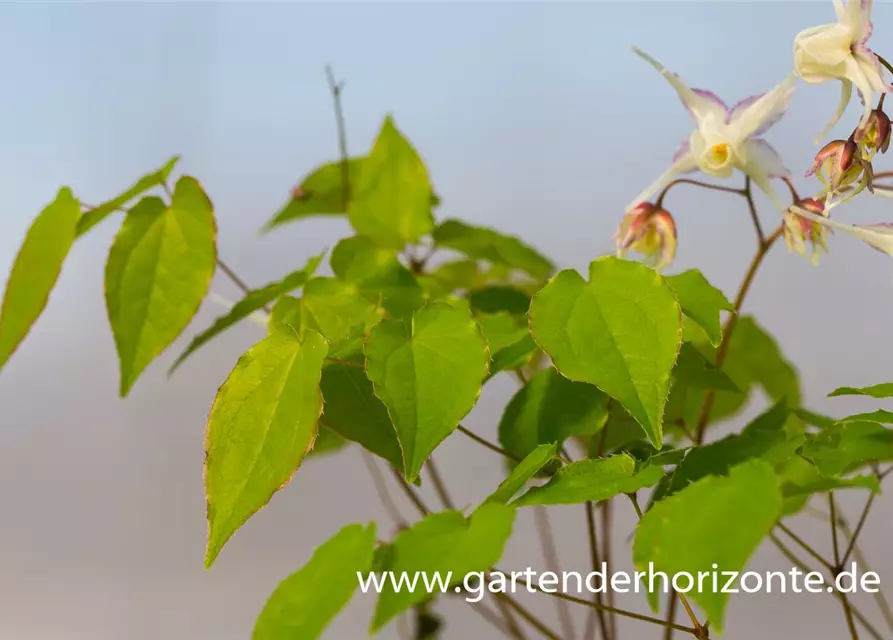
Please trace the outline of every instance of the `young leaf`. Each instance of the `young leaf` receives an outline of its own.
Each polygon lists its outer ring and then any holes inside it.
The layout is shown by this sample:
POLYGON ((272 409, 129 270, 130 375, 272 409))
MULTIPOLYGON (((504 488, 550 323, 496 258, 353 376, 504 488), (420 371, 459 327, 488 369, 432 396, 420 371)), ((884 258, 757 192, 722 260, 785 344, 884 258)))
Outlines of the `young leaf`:
POLYGON ((233 325, 246 318, 278 298, 302 286, 313 275, 322 259, 322 254, 311 258, 303 269, 293 272, 278 282, 271 283, 262 288, 251 290, 224 315, 220 317, 207 329, 195 337, 171 367, 169 373, 171 374, 193 353, 209 341, 233 325))
POLYGON ((358 233, 369 237, 384 247, 401 250, 407 242, 415 242, 430 232, 434 225, 432 210, 432 189, 424 163, 412 146, 396 127, 391 117, 387 117, 358 178, 352 188, 352 198, 348 208, 349 220, 358 233))
POLYGON ((78 221, 76 233, 79 237, 101 222, 109 215, 120 209, 129 202, 150 190, 166 183, 175 165, 179 160, 179 156, 174 156, 158 170, 143 176, 127 190, 118 196, 97 206, 85 212, 78 221))
MULTIPOLYGON (((398 535, 391 547, 389 560, 385 569, 398 575, 405 571, 411 576, 417 572, 438 573, 445 577, 450 571, 455 581, 461 581, 466 574, 488 570, 500 559, 506 542, 510 536, 515 515, 515 509, 494 503, 486 503, 475 510, 468 521, 459 511, 448 511, 431 515, 398 535)), ((424 588, 395 590, 388 581, 380 595, 372 625, 373 633, 381 628, 390 620, 415 604, 428 599, 430 595, 424 588)))
POLYGON ((439 443, 452 432, 477 401, 487 370, 489 356, 486 343, 469 312, 440 302, 429 304, 413 315, 411 321, 385 320, 373 329, 366 344, 367 373, 374 386, 375 394, 387 407, 402 447, 404 472, 408 480, 414 481, 425 461, 439 443))
POLYGON ((281 582, 268 600, 255 625, 251 640, 314 640, 320 637, 327 626, 351 598, 358 585, 357 575, 368 572, 372 566, 375 543, 375 524, 365 526, 354 524, 343 528, 336 535, 316 549, 312 557, 304 567, 281 582))
POLYGON ((752 458, 759 458, 774 464, 790 457, 803 442, 803 437, 790 439, 784 429, 790 412, 783 400, 752 422, 739 433, 730 435, 725 438, 701 447, 692 448, 675 471, 667 495, 671 495, 683 489, 690 484, 709 475, 726 475, 730 469, 752 458))
POLYGON ((818 434, 810 434, 801 451, 802 455, 813 462, 821 474, 827 477, 853 471, 869 463, 893 460, 893 430, 879 423, 865 420, 840 421, 835 427, 827 429, 818 434))
POLYGON ((281 488, 289 481, 314 443, 323 406, 319 385, 323 361, 328 352, 324 338, 314 331, 304 331, 302 343, 293 329, 285 327, 258 343, 244 354, 219 390, 211 409, 206 432, 205 484, 207 501, 208 533, 206 566, 210 567, 227 540, 281 488))
MULTIPOLYGON (((777 479, 770 464, 760 460, 752 460, 731 469, 727 477, 708 476, 690 485, 675 495, 655 504, 642 518, 637 529, 633 550, 633 560, 638 570, 648 570, 650 562, 656 570, 671 575, 687 572, 697 580, 698 572, 741 571, 753 553, 774 525, 780 514, 782 498, 777 479)), ((722 634, 728 594, 707 587, 699 591, 696 584, 687 596, 702 607, 712 627, 722 634)), ((661 589, 665 586, 657 579, 653 588, 661 589)))
MULTIPOLYGON (((343 168, 341 161, 335 161, 320 166, 303 179, 300 185, 293 190, 289 202, 265 225, 264 230, 268 231, 284 223, 318 215, 343 215, 347 213, 344 201, 343 168)), ((356 183, 364 162, 364 158, 354 158, 348 160, 348 176, 351 187, 356 183)))
POLYGON ((373 392, 373 388, 362 367, 334 363, 326 366, 323 370, 320 384, 325 404, 324 411, 321 422, 346 439, 356 442, 371 452, 385 459, 396 469, 403 469, 401 451, 396 432, 385 407, 373 392))
POLYGON ((0 309, 0 370, 20 344, 44 309, 61 271, 62 265, 75 239, 75 229, 80 213, 80 205, 69 188, 61 188, 53 202, 46 206, 33 222, 15 259, 0 309))
MULTIPOLYGON (((885 424, 893 424, 893 412, 883 409, 879 409, 874 411, 851 415, 839 421, 839 422, 862 421, 866 421, 879 422, 885 424)), ((831 425, 825 423, 825 426, 832 426, 835 421, 831 421, 831 425)), ((823 425, 815 425, 819 427, 823 425)))
POLYGON ((662 445, 662 419, 669 389, 670 376, 681 344, 681 313, 674 292, 656 272, 640 264, 609 257, 594 260, 590 266, 590 279, 587 283, 576 271, 566 270, 554 277, 533 299, 530 311, 530 327, 535 340, 552 359, 557 369, 568 379, 592 383, 620 402, 639 423, 654 446, 659 449, 662 445))
POLYGON ((647 466, 637 472, 635 460, 626 453, 606 458, 581 460, 562 467, 545 485, 533 488, 510 504, 514 506, 576 504, 591 501, 596 502, 610 499, 621 494, 633 493, 644 487, 652 486, 659 482, 664 472, 659 466, 647 466))
POLYGON ((499 424, 499 441, 505 449, 519 457, 524 457, 542 443, 561 442, 574 435, 591 435, 598 432, 604 425, 608 416, 608 396, 590 384, 570 381, 562 376, 554 368, 550 367, 536 373, 514 396, 507 406, 499 424))
POLYGON ((869 396, 875 398, 884 398, 893 397, 893 383, 881 383, 874 385, 860 388, 850 387, 841 387, 831 392, 828 397, 851 395, 856 395, 869 396))
POLYGON ((144 369, 185 330, 197 312, 210 286, 216 266, 216 226, 211 202, 195 179, 184 176, 177 182, 169 208, 157 197, 145 197, 129 212, 111 248, 106 266, 105 283, 107 309, 119 356, 121 371, 121 395, 125 397, 144 369))
POLYGON ((333 278, 315 277, 304 284, 301 309, 301 325, 318 331, 333 345, 365 333, 381 319, 376 305, 365 298, 360 292, 357 284, 333 278))
POLYGON ((683 343, 673 373, 675 381, 673 386, 680 385, 685 388, 710 389, 735 393, 741 393, 741 391, 731 378, 721 369, 712 364, 699 350, 690 343, 683 343))
POLYGON ((268 333, 287 325, 297 330, 302 326, 301 319, 301 309, 302 303, 301 299, 287 295, 283 295, 276 302, 272 308, 270 316, 267 322, 268 333))
POLYGON ((505 311, 489 314, 476 314, 476 320, 488 344, 491 355, 495 354, 499 351, 518 342, 525 336, 529 336, 529 332, 526 315, 511 315, 505 311))
POLYGON ((437 247, 451 249, 476 260, 484 260, 494 264, 523 271, 536 279, 547 279, 552 273, 555 267, 547 258, 515 237, 502 234, 490 228, 470 226, 458 220, 446 220, 437 227, 432 234, 437 247))
POLYGON ((720 323, 720 311, 733 311, 733 306, 721 291, 710 284, 699 270, 689 270, 679 274, 666 277, 666 281, 676 293, 684 314, 700 325, 705 331, 712 345, 717 346, 722 338, 722 331, 720 323))
POLYGON ((506 504, 523 488, 527 481, 533 477, 556 456, 558 448, 558 442, 550 444, 543 444, 536 447, 519 463, 515 467, 510 474, 499 486, 496 491, 487 498, 486 502, 493 502, 501 504, 506 504))
POLYGON ((340 241, 332 253, 331 264, 334 273, 340 279, 357 284, 361 293, 369 300, 378 304, 393 315, 405 316, 420 308, 424 303, 423 291, 413 275, 397 258, 395 251, 378 247, 370 238, 363 236, 353 236, 340 241))

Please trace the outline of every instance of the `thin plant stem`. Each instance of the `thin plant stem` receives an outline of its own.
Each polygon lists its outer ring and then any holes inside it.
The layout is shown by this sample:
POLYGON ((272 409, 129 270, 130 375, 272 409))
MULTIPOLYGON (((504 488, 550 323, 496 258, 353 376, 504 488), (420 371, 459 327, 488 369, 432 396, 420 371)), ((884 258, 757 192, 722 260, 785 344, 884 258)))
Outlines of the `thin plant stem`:
POLYGON ((242 292, 247 294, 250 290, 250 288, 222 259, 218 258, 217 260, 217 264, 223 272, 242 292))
MULTIPOLYGON (((801 560, 771 531, 769 537, 771 541, 786 558, 795 566, 805 573, 818 573, 809 567, 801 560)), ((886 640, 878 631, 855 606, 850 605, 850 608, 855 618, 864 628, 869 635, 875 640, 886 640)), ((830 594, 840 601, 842 594, 834 591, 830 594)))
POLYGON ((686 184, 696 186, 710 190, 744 195, 744 190, 737 188, 721 186, 693 179, 683 178, 679 178, 671 182, 665 186, 655 201, 655 206, 659 208, 663 208, 663 201, 668 192, 674 187, 681 184, 686 184))
MULTIPOLYGON (((833 573, 836 577, 842 570, 841 559, 838 536, 838 531, 836 513, 836 506, 833 491, 828 491, 828 498, 830 513, 830 525, 832 537, 832 541, 835 564, 833 573)), ((841 602, 849 630, 852 640, 859 640, 859 638, 849 600, 846 594, 841 592, 841 602)))
POLYGON ((515 455, 477 435, 462 425, 458 425, 457 430, 483 446, 501 455, 516 462, 521 462, 521 459, 515 455))
POLYGON ((817 561, 830 571, 834 571, 834 566, 829 562, 810 545, 801 538, 785 525, 780 522, 776 526, 788 536, 793 541, 817 561))
POLYGON ((505 621, 507 634, 516 639, 517 640, 526 640, 526 638, 515 619, 511 609, 506 604, 501 598, 495 598, 497 608, 505 621))
MULTIPOLYGON (((675 621, 677 607, 679 600, 676 593, 674 592, 669 594, 669 599, 668 610, 666 619, 668 623, 674 623, 675 621)), ((673 627, 669 626, 665 629, 664 640, 672 640, 674 633, 673 627)))
MULTIPOLYGON (((602 527, 602 554, 606 567, 606 575, 611 575, 612 555, 611 535, 612 527, 612 501, 608 500, 600 504, 599 509, 601 513, 602 527)), ((611 639, 616 640, 617 636, 617 617, 612 613, 609 617, 611 639)), ((614 593, 613 589, 607 589, 607 605, 613 607, 614 605, 614 593)))
POLYGON ((433 457, 430 457, 426 463, 427 468, 432 480, 434 487, 439 499, 444 507, 451 510, 456 508, 447 490, 444 482, 434 461, 433 457))
MULTIPOLYGON (((784 226, 782 223, 759 247, 740 286, 733 305, 733 309, 723 328, 722 338, 716 354, 716 367, 722 365, 728 352, 731 337, 737 324, 742 306, 756 274, 765 257, 772 246, 783 233, 784 226)), ((701 408, 696 435, 696 444, 702 444, 715 396, 713 390, 708 390, 701 408)))
POLYGON ((341 168, 342 198, 342 207, 346 212, 350 197, 350 187, 349 164, 346 136, 346 129, 345 120, 343 114, 341 97, 344 86, 344 81, 337 82, 330 66, 326 66, 326 73, 332 98, 336 121, 341 168))
POLYGON ((751 180, 750 176, 747 176, 745 181, 744 196, 746 200, 751 218, 757 235, 758 247, 762 248, 766 244, 766 239, 758 215, 753 197, 751 180))
POLYGON ((546 638, 550 640, 562 640, 559 636, 535 616, 506 594, 497 594, 496 597, 500 599, 546 638))
POLYGON ((361 450, 361 456, 364 463, 368 470, 379 498, 386 511, 395 524, 401 528, 405 528, 407 524, 400 511, 393 499, 388 489, 383 476, 378 468, 374 459, 367 451, 361 450))
POLYGON ((858 536, 859 536, 864 526, 874 501, 875 496, 874 492, 870 492, 868 499, 850 539, 847 547, 841 559, 839 567, 843 568, 853 551, 856 545, 858 536))
MULTIPOLYGON (((705 627, 698 620, 685 595, 679 592, 674 590, 683 605, 688 615, 693 626, 693 634, 700 639, 704 635, 703 631, 705 627)), ((643 516, 636 494, 626 494, 631 502, 640 521, 643 516)), ((671 621, 661 621, 669 624, 674 628, 679 628, 671 621)))
MULTIPOLYGON (((534 507, 534 520, 538 533, 544 558, 548 567, 558 573, 560 569, 560 563, 548 515, 545 509, 541 507, 534 507)), ((568 638, 573 638, 575 634, 572 619, 569 608, 566 602, 556 599, 556 609, 562 633, 568 638)))
POLYGON ((391 468, 391 470, 398 484, 408 498, 420 513, 423 517, 429 515, 431 512, 418 495, 409 484, 402 474, 395 469, 391 468))
MULTIPOLYGON (((610 636, 608 630, 607 622, 602 607, 602 595, 598 590, 593 596, 595 604, 599 606, 592 609, 589 613, 584 639, 590 640, 595 637, 595 623, 597 619, 603 640, 607 640, 610 636)), ((595 507, 591 501, 585 503, 590 554, 593 571, 596 572, 600 569, 599 545, 595 519, 595 507)))

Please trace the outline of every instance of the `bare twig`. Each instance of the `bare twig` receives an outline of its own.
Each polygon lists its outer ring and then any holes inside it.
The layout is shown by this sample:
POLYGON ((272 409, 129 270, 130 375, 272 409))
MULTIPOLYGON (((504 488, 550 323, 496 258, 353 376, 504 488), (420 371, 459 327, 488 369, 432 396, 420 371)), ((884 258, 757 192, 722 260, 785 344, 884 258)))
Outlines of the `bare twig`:
MULTIPOLYGON (((546 510, 541 507, 534 507, 534 518, 540 541, 543 555, 547 565, 550 569, 556 572, 560 572, 560 563, 546 510)), ((564 635, 568 638, 573 638, 575 634, 571 614, 566 602, 556 599, 556 608, 560 626, 564 635)))

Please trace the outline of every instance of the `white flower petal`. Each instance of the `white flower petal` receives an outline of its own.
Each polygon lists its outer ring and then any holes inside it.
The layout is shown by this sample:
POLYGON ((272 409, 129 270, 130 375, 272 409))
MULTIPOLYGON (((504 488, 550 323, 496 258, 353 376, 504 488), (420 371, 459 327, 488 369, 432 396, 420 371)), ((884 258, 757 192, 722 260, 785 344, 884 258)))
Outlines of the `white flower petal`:
POLYGON ((734 131, 737 138, 741 140, 761 135, 781 118, 788 108, 794 90, 793 85, 796 76, 792 73, 780 84, 744 108, 730 123, 730 128, 734 131))
POLYGON ((691 152, 687 151, 678 157, 664 173, 645 189, 627 206, 626 211, 628 212, 649 198, 679 175, 697 169, 697 164, 691 152))
POLYGON ((871 247, 893 257, 893 226, 889 223, 883 223, 872 225, 853 225, 841 223, 824 217, 813 214, 799 207, 794 207, 790 209, 799 215, 815 221, 828 227, 840 230, 867 243, 871 247))
POLYGON ((757 140, 748 140, 742 147, 742 163, 741 170, 767 195, 774 206, 782 213, 788 208, 781 200, 771 184, 771 178, 786 177, 789 173, 776 151, 764 140, 757 140))
POLYGON ((702 90, 694 90, 688 87, 681 79, 653 58, 638 48, 633 46, 634 52, 653 66, 657 71, 663 75, 675 90, 683 103, 690 112, 696 123, 699 123, 707 117, 711 116, 723 122, 727 119, 728 110, 723 101, 710 92, 702 90))
POLYGON ((850 100, 852 95, 853 83, 846 79, 841 79, 841 92, 839 101, 831 120, 819 134, 814 141, 816 145, 820 144, 842 117, 850 100))

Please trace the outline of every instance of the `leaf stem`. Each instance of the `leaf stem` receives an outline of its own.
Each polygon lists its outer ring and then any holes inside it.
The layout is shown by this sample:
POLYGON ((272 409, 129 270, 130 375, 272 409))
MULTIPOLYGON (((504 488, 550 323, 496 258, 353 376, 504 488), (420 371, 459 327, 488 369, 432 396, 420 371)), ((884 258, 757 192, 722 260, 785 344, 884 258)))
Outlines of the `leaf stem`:
POLYGON ((350 197, 350 188, 349 161, 346 138, 346 129, 345 120, 343 114, 341 96, 345 84, 344 81, 336 82, 331 66, 326 65, 326 73, 332 97, 337 129, 340 159, 341 163, 342 207, 346 213, 350 197))
MULTIPOLYGON (((757 272, 769 250, 782 234, 784 227, 783 222, 772 234, 761 243, 750 265, 740 286, 733 305, 733 309, 724 325, 720 344, 717 349, 715 365, 720 368, 727 355, 730 344, 730 340, 738 321, 743 303, 757 272)), ((708 390, 701 409, 696 434, 696 444, 702 444, 712 408, 715 395, 713 390, 708 390)))
POLYGON ((477 435, 462 425, 460 424, 457 428, 458 431, 485 447, 507 458, 516 462, 521 462, 521 459, 517 456, 509 452, 477 435))
MULTIPOLYGON (((600 570, 599 546, 595 518, 595 508, 591 501, 585 502, 590 554, 593 569, 594 573, 600 570)), ((595 604, 599 605, 590 611, 587 621, 586 631, 584 636, 587 640, 594 639, 595 629, 595 620, 597 619, 603 640, 610 638, 604 612, 601 607, 602 603, 602 596, 599 590, 593 595, 595 604)))
POLYGON ((451 510, 456 508, 447 490, 444 482, 441 476, 432 456, 428 458, 426 465, 436 492, 440 500, 444 507, 451 510))
POLYGON ((853 551, 857 542, 857 539, 863 528, 874 501, 875 495, 873 491, 870 493, 867 501, 859 519, 856 527, 850 539, 847 547, 843 555, 839 565, 842 569, 846 563, 853 551))
POLYGON ((386 511, 397 526, 404 529, 407 525, 406 522, 392 498, 382 475, 371 455, 364 448, 361 452, 361 456, 366 467, 373 481, 374 486, 380 500, 386 511))
MULTIPOLYGON (((841 573, 842 569, 837 527, 836 506, 833 491, 828 491, 828 498, 830 513, 830 523, 832 538, 833 551, 835 563, 833 573, 835 577, 841 573)), ((844 613, 852 640, 858 640, 858 633, 856 629, 852 611, 847 594, 840 592, 840 598, 844 613)))
POLYGON ((423 517, 428 516, 431 512, 418 495, 409 484, 402 474, 394 468, 390 468, 399 485, 403 491, 423 517))
MULTIPOLYGON (((810 568, 801 560, 783 543, 778 538, 774 533, 770 532, 769 537, 772 542, 787 559, 795 566, 805 573, 817 573, 810 568)), ((883 637, 856 607, 850 606, 854 616, 871 636, 876 640, 885 640, 883 637)), ((841 599, 841 594, 834 591, 830 593, 837 599, 841 599)))
MULTIPOLYGON (((535 506, 534 511, 534 519, 541 545, 542 552, 547 565, 552 571, 560 572, 560 563, 547 512, 543 507, 535 506)), ((566 602, 561 600, 556 600, 556 608, 562 633, 568 638, 576 637, 569 608, 566 602)))
MULTIPOLYGON (((674 592, 669 595, 669 605, 666 619, 668 623, 675 623, 676 611, 679 600, 677 594, 674 592)), ((672 640, 674 633, 674 629, 668 626, 665 631, 664 640, 672 640)))
POLYGON ((538 631, 546 638, 550 640, 562 640, 559 636, 535 616, 513 599, 505 594, 496 594, 497 598, 502 600, 506 605, 512 609, 538 631))
POLYGON ((776 526, 788 536, 792 540, 805 551, 827 569, 830 571, 834 571, 834 567, 831 563, 827 561, 812 547, 785 525, 779 521, 776 526))

